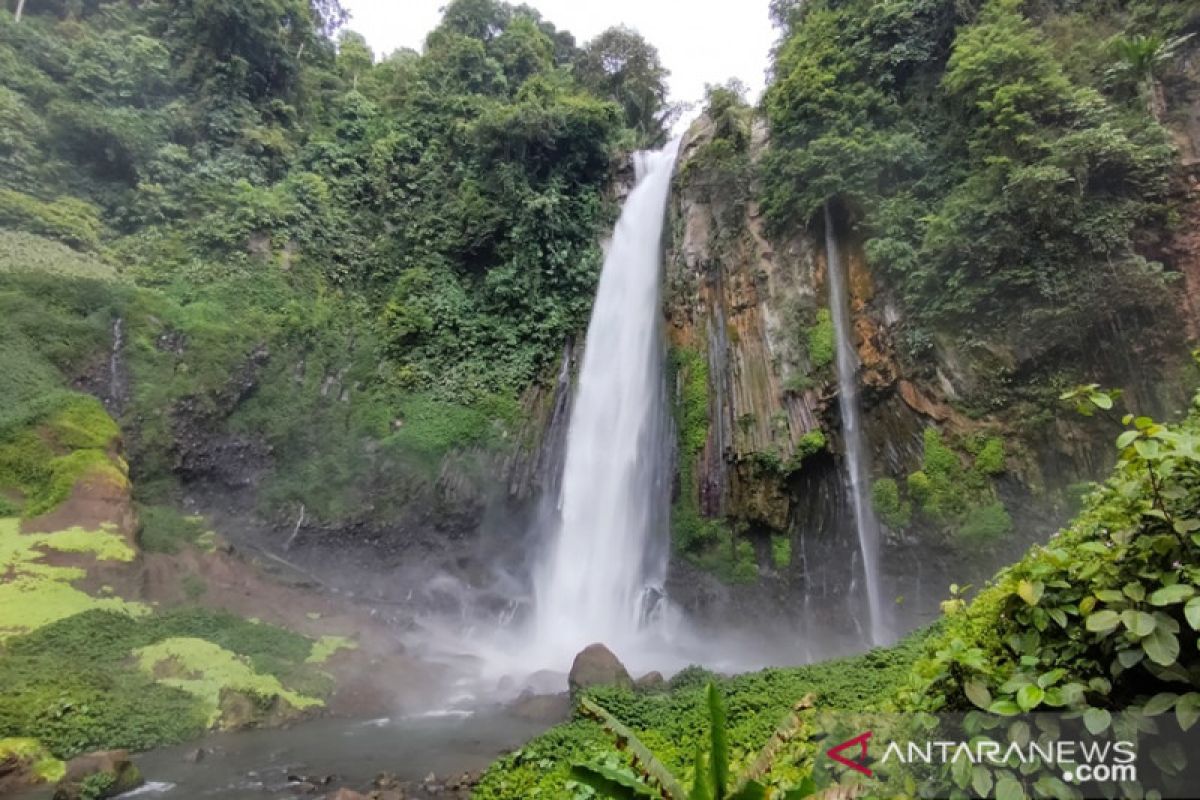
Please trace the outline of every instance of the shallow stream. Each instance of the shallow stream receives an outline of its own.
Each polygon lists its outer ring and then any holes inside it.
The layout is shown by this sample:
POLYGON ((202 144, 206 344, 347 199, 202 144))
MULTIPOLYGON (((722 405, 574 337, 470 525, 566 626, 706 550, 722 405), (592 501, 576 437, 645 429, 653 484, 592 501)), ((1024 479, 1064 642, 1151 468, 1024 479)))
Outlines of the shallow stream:
MULTIPOLYGON (((546 724, 524 720, 498 710, 476 714, 364 720, 326 718, 298 724, 290 728, 216 734, 182 745, 158 749, 133 757, 146 782, 144 786, 121 797, 176 800, 219 798, 226 800, 259 800, 269 797, 313 796, 311 785, 297 778, 319 783, 328 776, 330 782, 317 788, 318 797, 344 786, 365 791, 378 773, 388 772, 401 781, 420 781, 433 772, 440 780, 483 769, 501 753, 516 748, 546 728, 546 724)), ((45 787, 20 796, 22 800, 39 800, 51 797, 54 789, 45 787)))

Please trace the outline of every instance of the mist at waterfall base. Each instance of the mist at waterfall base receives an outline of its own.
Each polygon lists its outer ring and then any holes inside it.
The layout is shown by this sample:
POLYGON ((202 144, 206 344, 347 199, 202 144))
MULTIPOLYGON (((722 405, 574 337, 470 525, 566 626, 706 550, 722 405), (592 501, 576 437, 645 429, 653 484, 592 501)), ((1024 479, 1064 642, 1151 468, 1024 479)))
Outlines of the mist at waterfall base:
MULTIPOLYGON (((656 670, 668 675, 694 663, 721 672, 745 671, 772 665, 797 664, 847 651, 846 640, 854 640, 853 650, 882 639, 872 550, 866 550, 860 524, 859 555, 867 569, 867 612, 849 614, 842 630, 825 633, 803 624, 804 609, 796 609, 782 625, 774 624, 790 615, 761 609, 723 627, 690 619, 666 594, 673 439, 664 374, 665 344, 661 323, 661 284, 664 223, 678 141, 661 150, 636 155, 637 181, 624 203, 604 261, 569 416, 560 476, 548 489, 532 531, 523 539, 531 551, 527 577, 498 570, 491 591, 514 599, 503 611, 481 610, 467 599, 453 619, 430 617, 421 620, 421 651, 459 669, 457 703, 505 699, 528 688, 541 692, 561 691, 575 655, 590 643, 602 642, 636 675, 656 670)), ((864 520, 862 490, 865 465, 859 432, 849 478, 855 520, 864 520)), ((462 597, 470 591, 446 576, 439 590, 462 597)), ((856 416, 843 405, 843 417, 851 423, 848 441, 855 441, 856 416)), ((839 350, 839 370, 853 384, 854 366, 843 367, 839 350)), ((841 390, 856 406, 857 394, 842 383, 841 390)), ((569 377, 565 357, 560 381, 569 377)))

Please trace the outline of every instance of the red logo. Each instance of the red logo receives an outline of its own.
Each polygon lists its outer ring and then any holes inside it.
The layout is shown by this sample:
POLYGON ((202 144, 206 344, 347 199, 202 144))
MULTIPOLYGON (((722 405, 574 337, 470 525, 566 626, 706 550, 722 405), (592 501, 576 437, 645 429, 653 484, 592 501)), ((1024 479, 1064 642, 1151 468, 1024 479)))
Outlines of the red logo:
POLYGON ((828 750, 827 755, 834 760, 869 777, 873 777, 873 771, 860 762, 866 760, 868 752, 868 743, 874 733, 869 731, 845 741, 828 750), (856 747, 861 748, 856 761, 841 755, 842 751, 856 747))

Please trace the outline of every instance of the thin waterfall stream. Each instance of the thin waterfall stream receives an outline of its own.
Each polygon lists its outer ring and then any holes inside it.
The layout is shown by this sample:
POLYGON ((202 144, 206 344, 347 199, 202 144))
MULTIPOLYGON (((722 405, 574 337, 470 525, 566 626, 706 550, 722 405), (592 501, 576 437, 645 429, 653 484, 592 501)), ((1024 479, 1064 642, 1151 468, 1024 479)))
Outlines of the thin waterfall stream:
POLYGON ((869 457, 863 431, 857 377, 859 362, 857 351, 854 344, 847 274, 842 260, 831 210, 827 203, 824 212, 826 256, 831 315, 835 337, 839 406, 843 430, 846 480, 850 493, 865 589, 868 620, 866 635, 871 645, 884 644, 888 638, 881 605, 878 566, 879 525, 867 496, 869 488, 869 457))

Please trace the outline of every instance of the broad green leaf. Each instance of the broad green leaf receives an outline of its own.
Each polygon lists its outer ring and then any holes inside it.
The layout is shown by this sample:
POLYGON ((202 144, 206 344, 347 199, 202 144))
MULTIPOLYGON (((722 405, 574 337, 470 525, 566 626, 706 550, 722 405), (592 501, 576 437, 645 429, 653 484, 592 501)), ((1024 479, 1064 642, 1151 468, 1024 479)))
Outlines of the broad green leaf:
POLYGON ((1038 677, 1037 682, 1038 686, 1044 689, 1055 684, 1066 675, 1066 670, 1061 668, 1055 668, 1045 673, 1038 677))
POLYGON ((995 791, 996 800, 1022 800, 1026 797, 1024 789, 1018 781, 1009 775, 1004 775, 996 782, 995 791))
POLYGON ((1145 589, 1142 584, 1135 582, 1129 582, 1122 588, 1122 592, 1131 599, 1137 602, 1141 602, 1145 597, 1145 589))
POLYGON ((1187 731, 1192 727, 1200 716, 1200 692, 1190 692, 1179 698, 1175 706, 1176 718, 1182 730, 1187 731))
POLYGON ((1139 637, 1147 636, 1154 630, 1156 625, 1154 617, 1147 613, 1131 609, 1127 609, 1121 612, 1121 620, 1127 629, 1128 629, 1135 635, 1139 637))
POLYGON ((710 730, 710 776, 714 800, 724 800, 728 785, 728 744, 726 732, 726 714, 724 704, 719 691, 714 684, 709 683, 706 691, 710 730))
POLYGON ((1084 724, 1088 731, 1095 735, 1097 735, 1107 729, 1111 722, 1111 715, 1109 711, 1102 709, 1093 707, 1084 712, 1083 717, 1084 724))
POLYGON ((1154 663, 1164 666, 1172 665, 1179 656, 1179 645, 1177 637, 1172 633, 1160 626, 1156 628, 1152 634, 1142 640, 1141 644, 1146 654, 1154 663))
POLYGON ((1195 595, 1195 589, 1191 586, 1187 584, 1174 584, 1169 586, 1165 586, 1151 593, 1149 597, 1149 602, 1155 606, 1164 606, 1181 602, 1195 595))
POLYGON ((985 765, 978 764, 973 767, 971 775, 971 787, 980 797, 985 797, 990 794, 993 784, 993 779, 990 771, 985 765))
POLYGON ((750 781, 745 784, 728 796, 728 800, 766 800, 767 796, 767 790, 764 785, 755 781, 750 781))
POLYGON ((1103 410, 1109 410, 1113 408, 1113 401, 1111 396, 1105 393, 1100 392, 1096 392, 1089 395, 1088 398, 1094 405, 1103 410))
POLYGON ((1095 592, 1095 596, 1100 600, 1107 603, 1124 603, 1125 597, 1121 592, 1114 589, 1100 589, 1095 592))
POLYGON ((1142 710, 1143 713, 1148 716, 1155 716, 1164 712, 1173 707, 1178 699, 1178 694, 1171 692, 1164 692, 1155 695, 1146 703, 1142 710))
POLYGON ((1005 716, 1012 716, 1020 713, 1020 708, 1016 702, 1010 699, 1004 699, 1002 698, 994 701, 989 707, 988 711, 994 714, 1005 716))
POLYGON ((607 767, 575 764, 571 767, 570 775, 572 779, 593 789, 601 796, 613 800, 639 800, 639 798, 655 798, 660 796, 649 787, 636 781, 626 774, 607 767))
POLYGON ((1193 630, 1200 630, 1200 597, 1194 597, 1188 601, 1184 609, 1185 618, 1193 630))
POLYGON ((1144 658, 1145 653, 1139 646, 1135 645, 1128 649, 1117 652, 1117 659, 1122 668, 1128 669, 1140 662, 1144 658))
POLYGON ((980 680, 969 680, 963 683, 964 692, 969 700, 975 705, 981 709, 988 710, 992 702, 992 698, 990 692, 985 684, 980 680))
POLYGON ((1098 633, 1104 633, 1112 630, 1120 623, 1120 618, 1117 612, 1106 609, 1094 613, 1088 616, 1086 622, 1086 628, 1090 631, 1098 633))
POLYGON ((1124 431, 1117 439, 1116 446, 1120 449, 1124 449, 1133 443, 1140 435, 1138 431, 1124 431))
POLYGON ((1029 711, 1038 706, 1041 702, 1044 696, 1044 692, 1042 688, 1034 684, 1030 684, 1023 687, 1018 691, 1016 696, 1018 704, 1023 711, 1029 711))
POLYGON ((807 776, 796 786, 786 791, 783 796, 782 800, 805 800, 816 793, 816 785, 814 780, 811 776, 807 776))
POLYGON ((1044 592, 1044 584, 1039 581, 1034 581, 1022 580, 1018 585, 1017 593, 1028 605, 1033 606, 1037 605, 1044 592))

